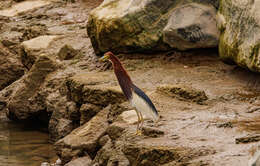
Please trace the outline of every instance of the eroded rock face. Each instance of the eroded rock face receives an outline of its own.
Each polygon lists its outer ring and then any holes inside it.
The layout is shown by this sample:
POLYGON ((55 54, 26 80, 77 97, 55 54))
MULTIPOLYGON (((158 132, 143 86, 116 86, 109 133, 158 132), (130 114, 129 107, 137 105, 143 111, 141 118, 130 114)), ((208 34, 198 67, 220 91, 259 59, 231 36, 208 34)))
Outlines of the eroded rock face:
POLYGON ((39 56, 32 68, 24 77, 13 84, 11 85, 13 86, 17 86, 9 98, 9 100, 7 106, 9 113, 8 111, 8 116, 10 119, 19 120, 26 120, 32 118, 34 114, 40 114, 40 113, 45 111, 46 107, 44 105, 45 101, 43 96, 37 92, 42 85, 47 76, 52 72, 54 72, 58 67, 56 63, 50 58, 46 55, 42 55, 40 56, 39 56))
POLYGON ((15 81, 21 77, 24 73, 24 68, 16 55, 13 54, 9 51, 0 43, 0 81, 0 90, 1 90, 15 81))
POLYGON ((108 166, 112 166, 116 164, 118 165, 116 166, 130 166, 129 160, 126 157, 123 153, 121 149, 122 147, 122 142, 113 142, 109 139, 104 146, 100 149, 95 157, 95 158, 92 163, 93 165, 108 166))
POLYGON ((126 52, 149 51, 159 50, 161 51, 176 48, 183 50, 194 48, 209 47, 216 47, 218 42, 218 31, 216 27, 215 16, 216 9, 212 5, 216 5, 216 1, 199 1, 195 0, 191 1, 199 4, 191 3, 189 7, 184 5, 191 2, 183 1, 172 1, 168 0, 164 1, 150 0, 145 1, 131 0, 107 0, 91 12, 88 21, 87 28, 88 34, 91 39, 95 52, 99 54, 110 50, 118 52, 126 52), (184 21, 179 19, 177 23, 175 18, 182 15, 190 19, 184 21), (175 28, 179 33, 174 32, 175 28), (195 19, 198 17, 203 19, 195 19))
POLYGON ((100 149, 99 140, 105 133, 107 126, 108 128, 107 115, 109 110, 110 109, 106 108, 101 111, 94 117, 88 122, 78 128, 74 130, 68 135, 62 139, 58 141, 55 145, 55 148, 58 153, 58 154, 65 163, 69 161, 75 156, 79 156, 83 154, 88 154, 92 159, 96 154, 99 149, 100 149))
POLYGON ((247 68, 253 71, 260 72, 260 60, 259 62, 260 54, 259 50, 260 42, 260 27, 259 29, 260 21, 259 8, 260 4, 259 0, 254 1, 248 0, 241 1, 233 0, 228 1, 220 1, 220 6, 218 14, 218 26, 221 32, 219 47, 219 53, 221 58, 226 61, 230 62, 234 62, 240 66, 247 68))
POLYGON ((93 104, 85 103, 87 104, 82 104, 80 108, 80 123, 81 125, 85 123, 86 122, 87 122, 98 113, 101 109, 101 107, 93 104))

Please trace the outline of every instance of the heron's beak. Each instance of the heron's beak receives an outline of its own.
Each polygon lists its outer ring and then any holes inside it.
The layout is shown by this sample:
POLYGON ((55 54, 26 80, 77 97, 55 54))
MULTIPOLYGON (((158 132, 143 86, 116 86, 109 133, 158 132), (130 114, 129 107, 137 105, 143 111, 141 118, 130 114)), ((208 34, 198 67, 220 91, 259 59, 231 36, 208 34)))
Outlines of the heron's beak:
POLYGON ((99 59, 100 62, 103 62, 108 60, 109 56, 110 55, 106 55, 106 54, 100 58, 99 59))

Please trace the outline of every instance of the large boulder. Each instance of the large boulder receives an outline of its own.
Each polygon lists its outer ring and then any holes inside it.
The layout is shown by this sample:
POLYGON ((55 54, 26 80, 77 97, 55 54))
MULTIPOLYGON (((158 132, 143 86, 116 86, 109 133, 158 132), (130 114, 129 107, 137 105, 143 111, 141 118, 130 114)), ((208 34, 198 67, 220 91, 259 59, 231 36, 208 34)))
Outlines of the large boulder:
POLYGON ((39 56, 32 68, 24 77, 13 84, 12 85, 12 86, 16 86, 12 93, 10 97, 7 105, 9 118, 16 120, 24 120, 33 118, 34 113, 39 115, 39 114, 46 109, 43 103, 45 103, 42 96, 38 93, 37 92, 43 83, 46 78, 50 73, 55 71, 58 67, 58 65, 50 58, 46 55, 42 55, 40 56, 39 56))
POLYGON ((260 1, 258 0, 253 1, 249 0, 237 1, 239 0, 231 0, 225 1, 220 1, 220 6, 217 18, 218 22, 218 26, 221 32, 219 47, 219 51, 220 57, 224 60, 228 62, 234 62, 240 66, 247 68, 253 71, 260 72, 260 60, 259 62, 260 54, 259 50, 260 46, 260 13, 259 15, 260 7, 260 1))
POLYGON ((211 47, 216 47, 218 42, 218 32, 216 28, 215 16, 216 10, 213 6, 217 4, 218 1, 206 1, 194 0, 190 1, 182 0, 177 1, 165 0, 166 1, 150 0, 143 1, 135 0, 106 0, 98 7, 91 12, 88 20, 87 29, 88 33, 95 51, 98 54, 105 52, 109 50, 120 52, 153 51, 156 50, 168 50, 174 48, 184 50, 192 48, 211 47), (176 21, 175 18, 179 18, 176 21))
POLYGON ((191 4, 184 5, 176 9, 172 12, 168 22, 166 26, 163 30, 163 38, 164 42, 168 44, 172 47, 181 50, 185 50, 195 48, 205 48, 216 47, 218 44, 219 33, 216 24, 216 20, 215 18, 216 14, 216 10, 212 6, 208 6, 194 3, 189 3, 191 4))

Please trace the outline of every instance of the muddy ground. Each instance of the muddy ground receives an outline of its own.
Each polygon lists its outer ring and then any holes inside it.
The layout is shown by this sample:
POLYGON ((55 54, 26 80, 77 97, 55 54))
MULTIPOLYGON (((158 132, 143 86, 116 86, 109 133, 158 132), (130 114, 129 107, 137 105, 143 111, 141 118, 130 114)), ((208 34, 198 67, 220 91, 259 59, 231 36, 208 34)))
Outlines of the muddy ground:
MULTIPOLYGON (((161 118, 158 124, 158 128, 166 133, 160 139, 154 138, 147 138, 143 141, 147 143, 151 142, 155 145, 180 146, 189 147, 193 149, 197 148, 201 150, 201 154, 193 158, 189 163, 202 163, 199 165, 230 166, 246 166, 259 139, 260 114, 259 87, 260 79, 259 75, 233 65, 226 64, 219 60, 217 49, 208 49, 206 50, 195 50, 188 52, 180 52, 176 51, 151 54, 119 54, 120 59, 129 73, 134 83, 146 92, 151 98, 158 110, 161 118), (208 99, 202 102, 197 102, 185 97, 173 96, 166 92, 158 90, 164 85, 176 85, 202 91, 204 91, 208 99)), ((85 51, 86 61, 82 63, 82 72, 97 72, 97 78, 99 73, 104 72, 108 72, 113 75, 112 67, 106 67, 99 63, 90 46, 85 27, 89 11, 98 5, 102 1, 86 0, 83 2, 53 2, 49 5, 33 11, 22 14, 14 20, 1 17, 1 32, 10 33, 6 36, 12 36, 13 44, 6 44, 12 53, 18 53, 20 43, 24 40, 46 34, 50 35, 55 34, 69 35, 68 42, 72 37, 75 42, 83 40, 87 44, 81 48, 85 51), (18 28, 23 34, 22 38, 16 37, 14 33, 18 28), (28 31, 28 25, 33 25, 37 27, 28 31)))

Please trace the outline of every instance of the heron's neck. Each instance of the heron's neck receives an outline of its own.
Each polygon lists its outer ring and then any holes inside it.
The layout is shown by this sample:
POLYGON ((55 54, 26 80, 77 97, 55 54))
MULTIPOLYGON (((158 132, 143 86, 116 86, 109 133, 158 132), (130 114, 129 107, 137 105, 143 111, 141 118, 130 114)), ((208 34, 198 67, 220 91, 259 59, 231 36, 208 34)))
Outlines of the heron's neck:
POLYGON ((121 63, 118 59, 119 58, 114 58, 116 59, 111 59, 111 60, 113 64, 114 72, 116 76, 120 86, 124 94, 129 101, 132 97, 132 83, 131 79, 126 71, 123 67, 121 63))

